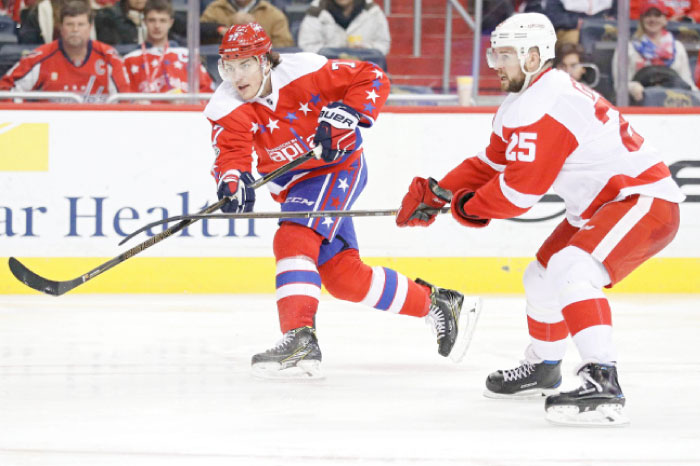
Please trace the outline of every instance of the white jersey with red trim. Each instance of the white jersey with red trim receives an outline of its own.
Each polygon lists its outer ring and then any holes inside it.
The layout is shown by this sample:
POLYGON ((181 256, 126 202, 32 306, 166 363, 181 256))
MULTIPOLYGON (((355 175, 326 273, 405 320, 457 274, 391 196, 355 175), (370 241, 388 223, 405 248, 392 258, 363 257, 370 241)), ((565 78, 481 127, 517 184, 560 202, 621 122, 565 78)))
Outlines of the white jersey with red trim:
MULTIPOLYGON (((312 144, 321 110, 331 102, 341 101, 361 114, 360 126, 368 127, 373 124, 389 94, 390 83, 386 75, 377 65, 366 62, 347 60, 330 60, 320 55, 309 53, 281 54, 281 62, 271 72, 272 94, 243 102, 232 84, 226 81, 219 86, 204 111, 205 115, 212 123, 212 143, 216 156, 211 172, 217 182, 229 170, 252 171, 253 154, 257 155, 257 171, 264 175, 308 152, 312 144)), ((297 170, 267 185, 276 201, 283 201, 289 188, 303 179, 339 169, 354 162, 362 155, 361 139, 358 135, 357 149, 333 164, 314 159, 306 162, 297 170)))
POLYGON ((671 176, 658 151, 633 129, 616 108, 596 92, 570 78, 567 73, 556 70, 547 70, 521 94, 509 94, 495 115, 490 143, 486 150, 477 155, 478 160, 469 159, 446 176, 440 185, 453 190, 469 186, 476 194, 463 206, 466 213, 484 218, 511 218, 522 214, 534 205, 550 188, 565 201, 567 220, 579 228, 604 204, 636 193, 681 203, 685 197, 671 176))

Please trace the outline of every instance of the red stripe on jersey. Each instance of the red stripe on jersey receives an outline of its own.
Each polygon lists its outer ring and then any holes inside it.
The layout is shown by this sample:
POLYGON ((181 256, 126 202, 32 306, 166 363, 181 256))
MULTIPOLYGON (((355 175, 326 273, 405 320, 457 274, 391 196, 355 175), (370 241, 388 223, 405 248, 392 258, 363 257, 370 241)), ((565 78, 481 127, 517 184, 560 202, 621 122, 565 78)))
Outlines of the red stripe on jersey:
POLYGON ((541 119, 531 125, 515 128, 503 127, 504 139, 509 141, 505 152, 506 162, 505 179, 508 186, 521 193, 540 195, 546 193, 553 183, 567 158, 578 146, 578 142, 572 132, 560 122, 546 113, 541 119))
MULTIPOLYGON (((546 113, 541 119, 531 125, 515 128, 503 127, 504 139, 509 141, 505 154, 506 167, 503 173, 506 186, 521 194, 542 196, 551 187, 567 158, 578 146, 576 138, 564 125, 546 113)), ((510 201, 503 192, 500 185, 499 177, 496 177, 477 190, 475 196, 464 205, 464 212, 483 218, 510 218, 523 214, 532 206, 519 206, 510 201)))
POLYGON ((505 165, 507 161, 506 162, 505 154, 507 146, 506 141, 492 131, 489 144, 485 150, 485 154, 488 159, 492 162, 501 165, 505 165))
POLYGON ((669 169, 663 162, 659 162, 643 172, 636 177, 632 177, 627 175, 616 175, 610 178, 607 183, 588 207, 580 216, 584 219, 589 219, 602 205, 615 199, 622 189, 629 187, 643 185, 653 183, 671 175, 669 169))
MULTIPOLYGON (((351 198, 354 193, 355 184, 362 169, 361 163, 359 163, 357 169, 353 171, 353 178, 349 184, 350 188, 346 190, 342 203, 339 208, 341 210, 346 210, 348 204, 351 198)), ((334 218, 332 226, 330 231, 330 235, 334 235, 338 228, 340 223, 341 217, 334 218)), ((333 189, 331 186, 331 191, 333 189)), ((362 162, 362 159, 359 160, 362 162)))
POLYGON ((572 336, 589 327, 600 325, 612 326, 610 306, 606 298, 599 298, 575 302, 565 307, 562 311, 566 324, 572 336))
POLYGON ((554 323, 546 323, 535 320, 528 316, 527 317, 528 327, 530 336, 537 340, 549 342, 559 341, 568 337, 569 331, 567 326, 564 320, 554 323))
MULTIPOLYGON (((332 189, 336 182, 338 178, 338 172, 332 174, 331 180, 326 188, 327 190, 321 203, 319 204, 323 207, 326 206, 330 198, 332 191, 332 189)), ((317 229, 322 220, 326 220, 318 216, 312 224, 312 228, 317 229)))
POLYGON ((477 190, 475 194, 462 208, 466 214, 485 219, 502 218, 510 218, 515 217, 527 212, 528 208, 521 208, 515 205, 508 200, 500 189, 499 177, 495 177, 485 185, 477 190))
POLYGON ((470 157, 453 169, 444 177, 439 181, 439 185, 443 188, 447 189, 454 193, 461 189, 467 188, 474 192, 499 173, 477 157, 470 157))

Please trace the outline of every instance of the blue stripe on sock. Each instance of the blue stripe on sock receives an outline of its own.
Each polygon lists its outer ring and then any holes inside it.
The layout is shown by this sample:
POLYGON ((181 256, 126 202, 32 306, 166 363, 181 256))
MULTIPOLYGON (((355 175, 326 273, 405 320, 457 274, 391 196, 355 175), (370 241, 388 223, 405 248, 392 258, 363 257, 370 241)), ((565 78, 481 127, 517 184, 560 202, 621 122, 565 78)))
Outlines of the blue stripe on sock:
POLYGON ((310 271, 306 271, 292 270, 276 275, 276 288, 292 283, 304 283, 313 284, 321 288, 321 279, 318 272, 310 271))
POLYGON ((555 365, 557 364, 561 361, 559 360, 544 360, 542 361, 544 364, 555 365))
POLYGON ((391 269, 383 268, 385 273, 385 283, 383 292, 378 302, 374 307, 380 310, 387 310, 391 305, 394 299, 396 294, 397 286, 398 281, 397 272, 391 269))

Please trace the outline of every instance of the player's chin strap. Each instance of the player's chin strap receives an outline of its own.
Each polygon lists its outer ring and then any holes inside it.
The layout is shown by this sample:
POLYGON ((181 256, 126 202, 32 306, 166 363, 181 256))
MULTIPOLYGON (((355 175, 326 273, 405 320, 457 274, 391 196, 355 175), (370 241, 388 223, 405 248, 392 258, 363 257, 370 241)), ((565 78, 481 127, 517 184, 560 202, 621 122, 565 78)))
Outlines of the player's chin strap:
POLYGON ((258 56, 258 58, 263 76, 263 79, 260 86, 258 91, 254 97, 249 100, 253 100, 259 98, 263 92, 269 79, 271 75, 271 66, 268 69, 266 73, 265 68, 268 63, 267 57, 264 55, 258 56))
POLYGON ((546 63, 547 62, 541 62, 539 67, 536 71, 529 72, 525 70, 525 62, 527 59, 527 54, 520 59, 520 67, 525 75, 525 79, 522 88, 516 94, 522 93, 528 88, 531 83, 533 76, 542 71, 546 63))

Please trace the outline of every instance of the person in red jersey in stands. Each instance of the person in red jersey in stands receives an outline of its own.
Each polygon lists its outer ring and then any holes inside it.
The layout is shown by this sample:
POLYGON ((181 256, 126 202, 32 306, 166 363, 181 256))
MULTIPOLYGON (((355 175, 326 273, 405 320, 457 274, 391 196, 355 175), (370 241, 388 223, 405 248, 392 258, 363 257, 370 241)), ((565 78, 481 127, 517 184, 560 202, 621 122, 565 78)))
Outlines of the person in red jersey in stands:
MULTIPOLYGON (((133 92, 152 93, 180 93, 188 91, 188 49, 179 46, 171 47, 168 38, 168 34, 174 22, 174 15, 172 6, 169 0, 148 0, 144 9, 144 15, 147 33, 146 42, 138 49, 125 56, 124 61, 130 79, 133 92)), ((205 93, 212 92, 214 88, 213 81, 204 67, 200 64, 199 81, 199 91, 205 93)))
POLYGON ((76 0, 65 5, 60 16, 60 38, 48 44, 38 47, 34 52, 23 58, 0 79, 0 90, 31 91, 57 91, 74 92, 84 95, 89 101, 99 101, 114 93, 130 91, 130 83, 122 61, 115 49, 101 42, 89 39, 92 22, 92 14, 89 4, 76 0))

